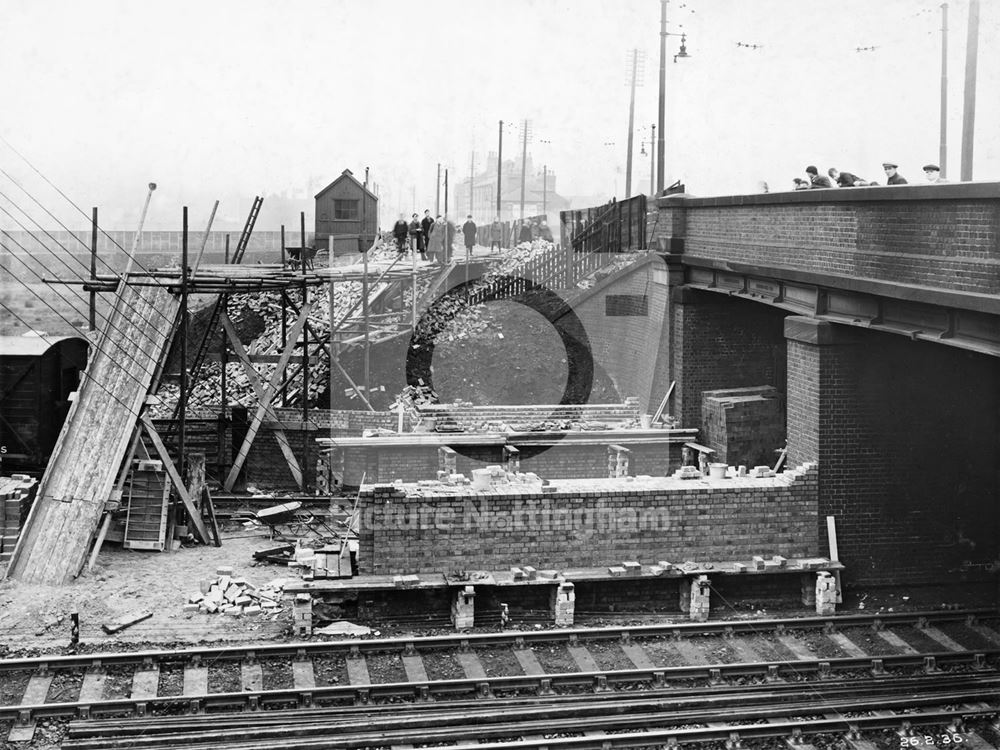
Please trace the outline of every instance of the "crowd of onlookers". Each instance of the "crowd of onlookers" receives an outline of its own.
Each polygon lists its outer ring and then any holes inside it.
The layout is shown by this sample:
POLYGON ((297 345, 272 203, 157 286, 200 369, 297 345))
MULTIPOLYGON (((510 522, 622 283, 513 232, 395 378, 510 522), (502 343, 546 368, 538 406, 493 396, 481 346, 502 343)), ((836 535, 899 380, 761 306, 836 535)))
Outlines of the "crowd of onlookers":
MULTIPOLYGON (((428 208, 422 218, 415 212, 408 222, 404 214, 400 214, 391 231, 399 253, 419 254, 420 259, 440 263, 448 263, 454 252, 454 240, 459 230, 452 221, 441 216, 432 218, 428 208)), ((545 220, 523 220, 516 232, 516 244, 540 238, 552 241, 553 236, 545 220)), ((497 217, 486 230, 483 245, 488 240, 490 252, 506 247, 510 238, 506 238, 505 224, 497 217)), ((460 228, 462 234, 467 255, 470 255, 479 238, 479 230, 470 213, 460 228)))
MULTIPOLYGON (((852 187, 877 186, 881 183, 874 181, 869 181, 851 172, 841 171, 834 167, 830 167, 827 171, 827 175, 819 175, 817 167, 810 165, 805 168, 805 177, 793 179, 793 190, 832 188, 837 187, 852 187)), ((898 171, 898 165, 892 162, 884 162, 882 166, 886 176, 886 185, 905 185, 910 183, 898 171)), ((931 163, 924 166, 923 169, 927 182, 933 184, 942 184, 948 181, 941 178, 941 171, 938 165, 931 163)))

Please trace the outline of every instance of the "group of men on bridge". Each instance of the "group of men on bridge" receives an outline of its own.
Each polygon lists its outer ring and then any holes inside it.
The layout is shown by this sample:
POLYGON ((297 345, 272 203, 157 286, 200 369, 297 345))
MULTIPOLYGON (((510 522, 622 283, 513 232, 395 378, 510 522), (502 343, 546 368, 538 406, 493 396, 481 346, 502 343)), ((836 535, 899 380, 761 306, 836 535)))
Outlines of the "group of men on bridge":
MULTIPOLYGON (((811 165, 806 167, 806 178, 795 178, 793 182, 795 190, 809 189, 832 188, 835 182, 837 187, 848 187, 879 186, 878 182, 865 180, 850 172, 838 170, 834 167, 830 167, 827 172, 827 176, 819 175, 816 167, 811 165)), ((892 162, 884 162, 882 166, 886 174, 886 184, 891 186, 909 184, 905 178, 898 173, 898 165, 892 162)), ((922 168, 928 182, 932 184, 944 184, 946 180, 941 179, 940 168, 937 164, 929 163, 922 168)))

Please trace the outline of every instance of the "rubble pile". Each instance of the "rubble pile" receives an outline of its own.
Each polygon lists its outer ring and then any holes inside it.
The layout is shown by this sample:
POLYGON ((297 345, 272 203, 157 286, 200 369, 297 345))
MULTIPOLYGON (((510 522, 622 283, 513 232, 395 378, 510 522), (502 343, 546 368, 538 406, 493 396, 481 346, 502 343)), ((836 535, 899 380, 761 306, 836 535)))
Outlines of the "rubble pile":
MULTIPOLYGON (((247 354, 279 355, 283 347, 281 332, 281 295, 276 292, 230 294, 228 313, 238 330, 247 317, 259 317, 265 321, 265 330, 246 346, 247 354)), ((221 384, 222 366, 219 362, 205 361, 188 402, 189 409, 217 407, 222 401, 221 384)), ((241 363, 232 354, 226 367, 227 387, 227 403, 250 406, 256 402, 256 395, 241 363)), ((330 286, 321 285, 311 288, 309 297, 312 307, 308 318, 311 336, 328 337, 330 328, 330 286)), ((362 283, 357 281, 342 281, 336 283, 334 304, 339 326, 345 325, 345 314, 361 301, 362 283)), ((329 378, 329 361, 323 355, 310 362, 309 400, 316 400, 325 389, 329 378)), ((169 417, 178 398, 179 386, 174 382, 161 384, 158 394, 162 403, 154 408, 153 417, 169 417)), ((374 263, 391 262, 396 252, 383 244, 370 251, 369 260, 374 263)), ((265 384, 273 374, 276 364, 256 363, 254 367, 265 384)), ((295 403, 301 396, 301 378, 289 383, 287 391, 289 401, 295 403)), ((388 282, 369 285, 369 299, 374 299, 388 287, 388 282)), ((301 304, 301 290, 289 290, 287 295, 296 306, 301 304)), ((361 319, 361 308, 359 304, 351 313, 350 320, 361 319)), ((294 311, 289 308, 288 327, 292 326, 295 316, 294 311)), ((297 366, 290 365, 287 372, 297 372, 297 366)))
POLYGON ((202 579, 199 583, 199 592, 192 593, 183 608, 185 612, 212 614, 220 613, 236 617, 244 615, 276 615, 281 609, 281 591, 285 580, 275 580, 260 588, 255 587, 242 578, 234 577, 232 567, 219 567, 214 577, 202 579))

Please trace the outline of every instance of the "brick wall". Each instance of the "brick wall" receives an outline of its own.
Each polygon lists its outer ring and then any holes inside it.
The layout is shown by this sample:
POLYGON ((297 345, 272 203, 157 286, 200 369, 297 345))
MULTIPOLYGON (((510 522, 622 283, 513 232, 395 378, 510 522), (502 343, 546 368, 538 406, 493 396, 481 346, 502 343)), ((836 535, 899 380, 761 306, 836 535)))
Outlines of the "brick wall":
POLYGON ((383 574, 507 568, 513 565, 532 565, 540 569, 617 564, 624 560, 738 560, 757 555, 811 556, 817 553, 817 475, 815 467, 803 468, 772 479, 750 479, 689 481, 662 479, 637 484, 613 480, 561 481, 553 495, 515 489, 457 495, 406 496, 404 491, 378 485, 361 491, 360 572, 383 574))
POLYGON ((16 474, 10 477, 0 477, 0 562, 7 562, 12 556, 20 531, 23 526, 35 497, 38 485, 38 480, 23 474, 16 474))
MULTIPOLYGON (((796 269, 802 271, 987 294, 1000 294, 1000 256, 996 250, 1000 232, 1000 190, 996 183, 876 188, 683 200, 686 210, 684 251, 687 256, 760 266, 796 269)), ((655 231, 661 233, 672 223, 665 216, 655 231)), ((671 215, 681 209, 669 208, 671 215)))
POLYGON ((996 505, 1000 485, 995 461, 1000 449, 1000 363, 988 357, 884 334, 851 329, 801 318, 789 318, 788 432, 789 462, 819 460, 821 537, 825 545, 825 515, 836 516, 840 556, 847 566, 849 579, 867 583, 911 583, 955 581, 955 576, 981 577, 983 567, 997 557, 996 534, 1000 520, 996 505))
POLYGON ((670 314, 670 347, 673 360, 673 377, 676 382, 674 397, 674 414, 680 417, 682 426, 699 426, 701 419, 702 393, 709 390, 763 385, 772 385, 781 393, 785 389, 785 360, 782 322, 785 312, 745 300, 685 288, 674 290, 670 314))

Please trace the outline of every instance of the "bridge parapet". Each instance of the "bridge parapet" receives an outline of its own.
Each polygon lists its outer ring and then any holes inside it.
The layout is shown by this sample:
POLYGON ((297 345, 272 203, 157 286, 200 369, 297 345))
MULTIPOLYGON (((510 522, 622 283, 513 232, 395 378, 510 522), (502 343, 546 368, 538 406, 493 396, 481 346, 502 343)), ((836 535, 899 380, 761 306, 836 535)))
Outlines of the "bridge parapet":
POLYGON ((948 306, 983 310, 981 296, 996 297, 1000 292, 1000 183, 964 183, 941 185, 857 188, 704 198, 671 196, 657 200, 658 217, 650 223, 653 245, 682 256, 682 264, 801 281, 812 281, 820 285, 912 299, 920 298, 918 290, 960 293, 949 297, 948 306))

